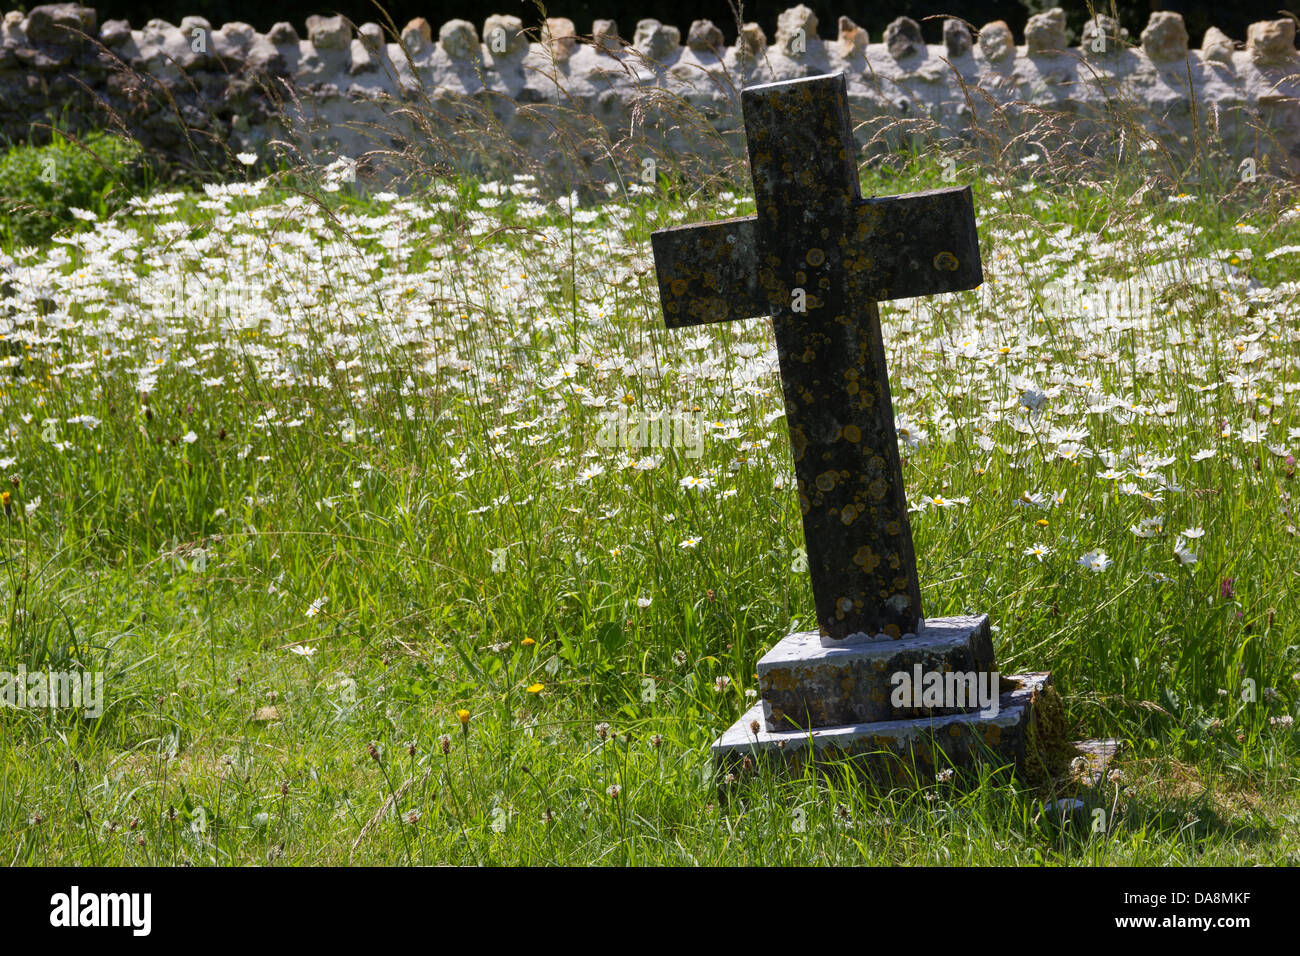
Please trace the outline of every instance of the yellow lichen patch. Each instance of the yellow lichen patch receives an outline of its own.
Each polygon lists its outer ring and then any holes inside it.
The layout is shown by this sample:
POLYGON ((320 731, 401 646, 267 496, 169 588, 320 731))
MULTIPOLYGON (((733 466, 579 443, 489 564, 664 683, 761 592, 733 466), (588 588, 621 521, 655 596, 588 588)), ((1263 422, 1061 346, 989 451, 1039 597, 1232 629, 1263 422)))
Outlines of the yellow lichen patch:
POLYGON ((868 545, 862 545, 855 554, 853 560, 855 564, 862 568, 864 572, 870 573, 880 564, 881 560, 868 545))
POLYGON ((935 256, 932 263, 934 268, 938 271, 956 271, 960 265, 958 258, 952 253, 948 251, 942 251, 935 256))
POLYGON ((774 691, 789 691, 794 689, 799 685, 799 681, 794 671, 785 668, 766 672, 763 678, 763 692, 774 691))

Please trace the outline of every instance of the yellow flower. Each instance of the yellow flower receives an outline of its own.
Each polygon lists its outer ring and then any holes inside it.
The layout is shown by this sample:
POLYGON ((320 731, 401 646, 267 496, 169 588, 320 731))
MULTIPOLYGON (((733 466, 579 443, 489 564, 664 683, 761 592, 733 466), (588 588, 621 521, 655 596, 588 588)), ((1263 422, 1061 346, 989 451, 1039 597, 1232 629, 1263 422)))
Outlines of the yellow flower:
POLYGON ((532 646, 536 644, 535 640, 530 637, 526 637, 521 642, 523 646, 532 646))
POLYGON ((1050 524, 1047 519, 1038 519, 1036 522, 1037 525, 1041 527, 1046 527, 1050 524))
POLYGON ((459 709, 457 712, 457 716, 462 726, 467 725, 470 719, 470 712, 465 709, 459 709))
POLYGON ((544 685, 540 683, 535 683, 526 688, 526 692, 533 694, 540 694, 544 685))

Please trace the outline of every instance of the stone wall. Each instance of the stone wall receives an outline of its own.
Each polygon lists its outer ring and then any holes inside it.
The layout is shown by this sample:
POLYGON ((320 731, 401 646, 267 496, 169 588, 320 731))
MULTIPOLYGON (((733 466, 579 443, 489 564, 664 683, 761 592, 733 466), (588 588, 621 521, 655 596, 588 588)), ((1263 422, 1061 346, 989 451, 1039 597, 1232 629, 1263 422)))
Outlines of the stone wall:
POLYGON ((367 154, 377 167, 386 153, 417 144, 451 165, 473 156, 486 163, 579 155, 593 168, 615 165, 634 173, 644 158, 743 157, 737 91, 753 83, 844 70, 862 141, 888 147, 905 136, 1005 140, 1039 123, 1063 144, 1135 122, 1164 144, 1184 149, 1213 140, 1232 155, 1281 172, 1300 171, 1300 59, 1295 48, 1295 22, 1288 19, 1253 24, 1243 44, 1212 28, 1194 50, 1178 13, 1155 13, 1139 38, 1130 38, 1105 16, 1089 21, 1078 44, 1070 47, 1060 10, 1033 16, 1019 46, 1004 22, 989 23, 974 35, 956 19, 944 22, 942 45, 926 45, 915 22, 901 17, 875 38, 843 16, 830 40, 813 13, 802 5, 782 13, 775 38, 748 23, 733 43, 710 21, 695 21, 686 33, 652 19, 639 21, 627 39, 612 21, 598 20, 581 36, 570 20, 552 19, 530 35, 513 16, 490 16, 481 27, 456 19, 435 30, 423 19, 412 20, 397 37, 371 22, 355 28, 341 17, 310 17, 304 35, 285 22, 262 34, 242 22, 215 28, 202 17, 185 17, 178 26, 154 19, 136 29, 120 19, 100 23, 93 8, 58 3, 5 15, 0 35, 0 133, 13 139, 42 138, 39 125, 62 111, 72 127, 119 126, 182 163, 198 164, 243 152, 285 151, 315 160, 367 154))

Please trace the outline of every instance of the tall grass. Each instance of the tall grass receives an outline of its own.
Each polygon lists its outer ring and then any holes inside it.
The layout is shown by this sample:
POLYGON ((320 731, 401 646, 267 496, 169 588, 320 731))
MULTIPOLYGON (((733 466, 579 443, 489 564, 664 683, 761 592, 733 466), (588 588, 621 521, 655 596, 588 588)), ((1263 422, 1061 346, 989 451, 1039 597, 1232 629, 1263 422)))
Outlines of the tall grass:
POLYGON ((1297 641, 1294 612, 1295 286, 1288 278, 1298 209, 1287 185, 1266 175, 1247 184, 1207 145, 1197 184, 1156 150, 1055 152, 1030 134, 1005 141, 975 134, 960 153, 920 139, 863 167, 866 195, 966 182, 974 187, 988 282, 978 291, 882 308, 927 614, 990 613, 1001 669, 1052 670, 1078 736, 1121 737, 1129 746, 1115 776, 1092 788, 1035 789, 994 767, 970 789, 933 784, 883 791, 842 776, 760 777, 737 799, 719 803, 707 745, 750 704, 758 655, 813 619, 769 324, 759 320, 670 333, 662 330, 647 239, 655 227, 752 211, 738 164, 705 181, 664 151, 651 183, 629 176, 576 196, 583 140, 567 141, 568 179, 522 155, 491 179, 451 171, 425 140, 385 159, 407 167, 406 184, 347 182, 342 167, 257 166, 223 186, 153 193, 78 223, 46 247, 7 245, 3 327, 6 355, 0 668, 104 670, 108 681, 104 716, 36 708, 0 710, 0 858, 16 863, 1191 863, 1295 862, 1297 641), (711 423, 700 459, 677 448, 603 448, 602 413, 621 403, 634 411, 700 412, 711 423), (1078 792, 1104 813, 1101 830, 1063 820, 1043 801, 1078 792))

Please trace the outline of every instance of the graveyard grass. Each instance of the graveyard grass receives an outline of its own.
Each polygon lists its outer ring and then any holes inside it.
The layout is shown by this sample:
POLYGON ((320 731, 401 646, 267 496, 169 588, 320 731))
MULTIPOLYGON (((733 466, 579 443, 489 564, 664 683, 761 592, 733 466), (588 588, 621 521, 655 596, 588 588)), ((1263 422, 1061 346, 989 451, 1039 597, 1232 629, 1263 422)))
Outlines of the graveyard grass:
MULTIPOLYGON (((16 864, 1012 864, 1300 863, 1296 729, 1300 641, 1296 622, 1298 401, 1294 197, 1267 182, 1202 181, 1188 196, 1131 180, 1057 176, 1031 147, 999 166, 957 167, 957 182, 973 185, 988 282, 977 292, 881 305, 927 615, 989 613, 1002 670, 1052 670, 1076 736, 1125 740, 1116 775, 1094 788, 1043 790, 991 766, 977 782, 863 787, 844 772, 787 778, 760 771, 721 802, 707 747, 751 702, 756 658, 787 632, 814 624, 770 328, 763 320, 664 332, 649 260, 651 229, 751 211, 745 196, 631 182, 604 203, 534 198, 532 183, 451 180, 404 199, 286 173, 204 192, 157 191, 116 213, 85 211, 50 244, 5 246, 13 262, 5 340, 0 670, 104 670, 106 711, 97 721, 66 710, 0 709, 0 860, 16 864), (603 412, 622 403, 633 412, 698 411, 709 423, 700 459, 677 448, 605 448, 598 442, 603 412), (252 280, 253 296, 216 319, 180 315, 165 292, 181 270, 212 286, 252 280), (1149 321, 1085 295, 1084 278, 1155 289, 1149 321), (1147 264, 1157 259, 1196 260, 1220 278, 1167 279, 1147 264), (1060 824, 1043 801, 1077 794, 1088 808, 1077 823, 1060 824), (1250 301, 1225 266, 1259 283, 1250 301)), ((864 170, 865 195, 947 185, 940 160, 921 154, 900 170, 864 170)))

